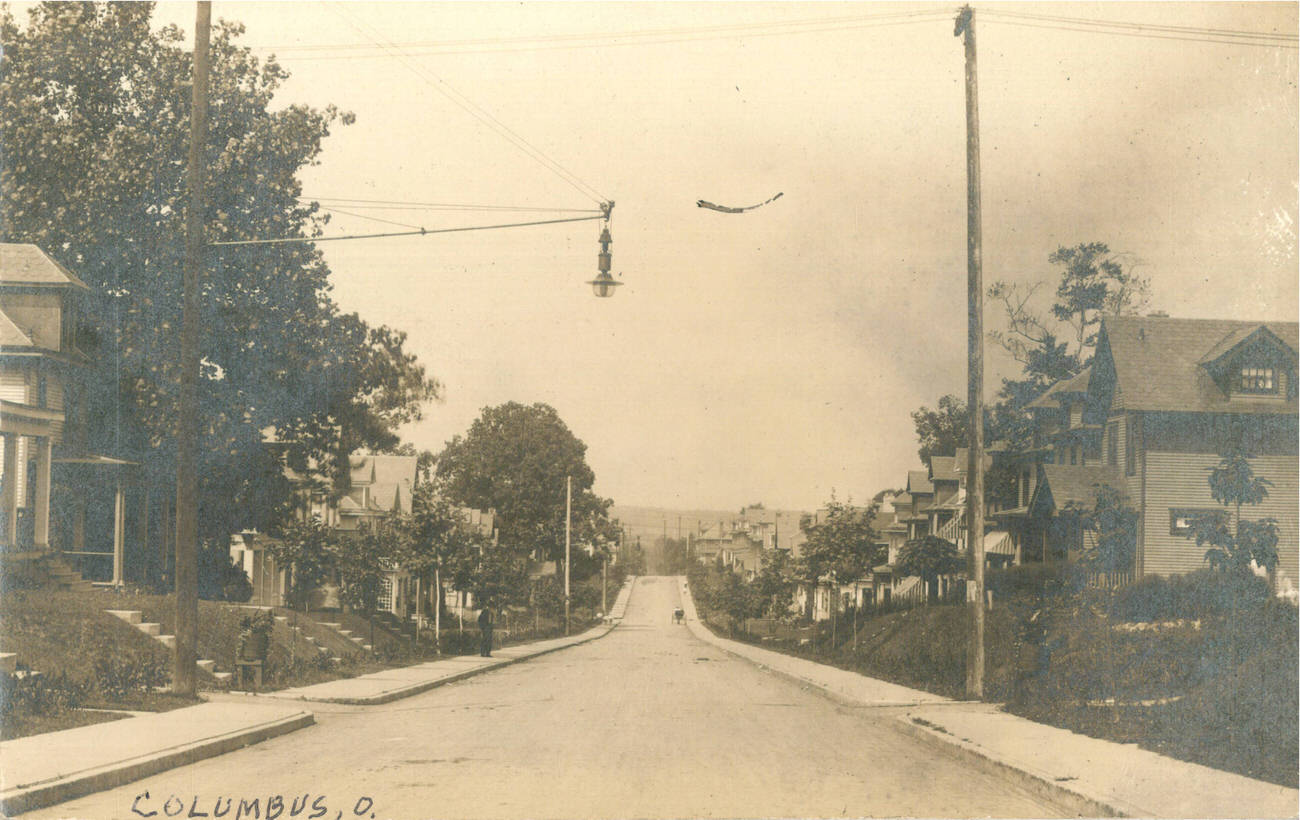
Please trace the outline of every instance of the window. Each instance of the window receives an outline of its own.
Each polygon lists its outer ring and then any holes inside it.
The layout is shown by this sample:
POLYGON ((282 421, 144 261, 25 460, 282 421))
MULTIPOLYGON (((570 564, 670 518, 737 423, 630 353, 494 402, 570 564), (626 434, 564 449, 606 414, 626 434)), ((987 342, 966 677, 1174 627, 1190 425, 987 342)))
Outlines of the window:
POLYGON ((1224 510, 1216 508, 1170 508, 1170 535, 1192 537, 1195 518, 1208 515, 1217 516, 1224 516, 1224 510))
POLYGON ((1256 394, 1276 394, 1278 383, 1276 369, 1272 367, 1245 366, 1240 368, 1238 379, 1238 388, 1240 392, 1256 394))
POLYGON ((1077 446, 1072 446, 1069 451, 1070 463, 1072 465, 1077 465, 1079 452, 1077 446))
POLYGON ((1106 463, 1110 466, 1118 466, 1118 433, 1119 427, 1118 422, 1113 421, 1108 424, 1106 434, 1107 439, 1106 450, 1106 463))

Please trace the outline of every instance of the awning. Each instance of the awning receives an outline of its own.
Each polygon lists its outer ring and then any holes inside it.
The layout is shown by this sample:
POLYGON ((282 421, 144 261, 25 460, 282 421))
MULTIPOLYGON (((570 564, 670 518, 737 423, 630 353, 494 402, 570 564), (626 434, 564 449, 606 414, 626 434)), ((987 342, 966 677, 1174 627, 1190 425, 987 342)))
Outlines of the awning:
POLYGON ((1015 553, 1015 545, 1009 532, 994 530, 986 533, 984 537, 984 551, 986 555, 995 554, 1014 557, 1015 553))
POLYGON ((139 462, 129 461, 96 454, 89 454, 81 456, 55 457, 52 462, 59 464, 79 464, 97 466, 140 466, 139 462))

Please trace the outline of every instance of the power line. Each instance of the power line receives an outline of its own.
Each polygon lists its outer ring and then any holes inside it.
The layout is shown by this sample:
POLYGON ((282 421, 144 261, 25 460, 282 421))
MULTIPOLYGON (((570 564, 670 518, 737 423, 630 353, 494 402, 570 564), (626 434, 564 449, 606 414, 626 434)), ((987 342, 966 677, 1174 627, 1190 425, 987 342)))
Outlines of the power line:
POLYGON ((206 243, 210 246, 247 246, 304 243, 426 235, 534 226, 605 219, 604 213, 597 215, 546 220, 488 225, 433 229, 421 228, 407 231, 337 236, 305 237, 291 237, 260 239, 218 241, 206 243))
POLYGON ((1281 40, 1256 41, 1221 35, 1193 35, 1142 29, 1140 24, 1130 27, 1120 25, 1100 24, 1089 25, 1060 23, 1047 21, 1037 22, 1023 16, 1015 18, 1004 17, 998 12, 984 12, 984 19, 993 24, 1108 35, 1156 39, 1211 43, 1239 46, 1261 47, 1296 50, 1300 45, 1281 40))
POLYGON ((564 208, 486 204, 419 202, 413 201, 301 196, 297 198, 302 202, 339 203, 356 210, 444 210, 567 213, 602 213, 601 209, 564 208))
POLYGON ((607 201, 605 197, 574 174, 549 157, 484 109, 474 103, 435 74, 428 71, 412 61, 381 34, 371 28, 371 32, 366 32, 367 24, 363 21, 354 21, 341 3, 327 3, 326 6, 337 13, 357 31, 396 56, 414 73, 435 90, 482 122, 584 195, 600 203, 607 201))
MULTIPOLYGON (((822 27, 833 26, 840 29, 853 27, 857 24, 869 25, 875 22, 920 17, 948 18, 949 14, 947 10, 921 10, 915 11, 778 21, 757 23, 633 30, 618 32, 601 32, 434 41, 416 41, 391 44, 397 47, 408 49, 458 49, 468 46, 527 44, 581 43, 585 41, 632 40, 639 38, 655 38, 697 35, 713 35, 717 37, 746 36, 750 33, 783 33, 782 29, 795 29, 791 33, 801 33, 798 29, 811 26, 822 27)), ((327 51, 334 52, 372 48, 370 44, 348 43, 308 45, 297 44, 249 46, 252 50, 284 52, 305 51, 327 51)), ((815 31, 832 29, 814 28, 815 31)), ((454 53, 474 53, 464 51, 454 53)))
POLYGON ((396 226, 409 228, 417 230, 421 230, 422 226, 390 220, 352 212, 334 207, 328 207, 321 205, 321 209, 331 213, 364 219, 396 226))
POLYGON ((1258 39, 1276 39, 1294 42, 1300 39, 1300 35, 1276 32, 1269 32, 1163 24, 1105 20, 1055 15, 1046 15, 995 9, 981 12, 982 17, 987 15, 1111 27, 1116 27, 1147 31, 1154 31, 1212 36, 1239 37, 1258 39))

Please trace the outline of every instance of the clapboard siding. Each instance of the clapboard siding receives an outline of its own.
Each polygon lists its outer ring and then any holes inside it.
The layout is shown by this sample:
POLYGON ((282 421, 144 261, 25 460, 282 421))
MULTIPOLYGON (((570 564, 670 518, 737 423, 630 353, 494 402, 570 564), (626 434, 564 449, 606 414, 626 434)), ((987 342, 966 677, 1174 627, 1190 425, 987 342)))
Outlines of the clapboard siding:
MULTIPOLYGON (((1210 453, 1201 454, 1148 451, 1146 455, 1146 495, 1143 519, 1143 572, 1168 575, 1193 571, 1205 567, 1204 548, 1197 548, 1194 538, 1170 535, 1170 510, 1180 508, 1223 508, 1211 496, 1208 483, 1209 471, 1220 462, 1220 456, 1210 453)), ((1259 456, 1250 460, 1255 474, 1272 482, 1268 498, 1260 506, 1243 506, 1242 517, 1248 519, 1273 518, 1277 520, 1279 533, 1279 569, 1292 579, 1300 578, 1300 514, 1296 505, 1300 496, 1300 464, 1294 456, 1259 456)))
POLYGON ((0 399, 20 403, 26 403, 28 389, 24 371, 19 369, 6 369, 0 372, 0 399))

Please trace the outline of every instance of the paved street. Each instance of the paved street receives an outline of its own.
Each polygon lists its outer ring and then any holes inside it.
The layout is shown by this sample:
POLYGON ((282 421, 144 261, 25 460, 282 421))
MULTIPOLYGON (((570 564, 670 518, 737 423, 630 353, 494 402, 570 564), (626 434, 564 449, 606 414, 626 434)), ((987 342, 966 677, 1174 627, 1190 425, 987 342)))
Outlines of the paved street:
POLYGON ((624 624, 605 638, 382 706, 361 708, 314 704, 318 725, 253 747, 23 817, 130 818, 156 811, 156 816, 237 816, 244 799, 243 816, 276 817, 726 817, 902 815, 923 816, 1058 816, 1058 811, 1021 791, 880 725, 872 710, 847 708, 702 643, 670 619, 679 595, 673 578, 638 579, 624 624))

